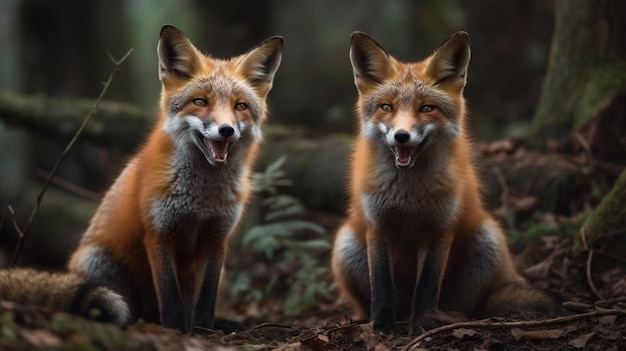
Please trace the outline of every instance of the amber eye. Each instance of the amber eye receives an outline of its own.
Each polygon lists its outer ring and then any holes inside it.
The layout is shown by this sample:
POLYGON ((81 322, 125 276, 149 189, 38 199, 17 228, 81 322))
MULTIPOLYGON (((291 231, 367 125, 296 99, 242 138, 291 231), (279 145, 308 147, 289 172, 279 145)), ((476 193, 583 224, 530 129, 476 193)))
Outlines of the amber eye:
POLYGON ((393 107, 389 104, 382 104, 380 107, 383 111, 388 112, 393 112, 393 107))
POLYGON ((208 106, 208 104, 207 100, 199 98, 195 99, 193 101, 194 104, 200 107, 204 107, 208 106))
POLYGON ((239 111, 247 110, 248 109, 248 105, 246 103, 240 102, 236 104, 235 107, 236 110, 239 111))
POLYGON ((435 109, 435 107, 431 105, 425 105, 420 108, 420 112, 426 113, 431 112, 435 109))

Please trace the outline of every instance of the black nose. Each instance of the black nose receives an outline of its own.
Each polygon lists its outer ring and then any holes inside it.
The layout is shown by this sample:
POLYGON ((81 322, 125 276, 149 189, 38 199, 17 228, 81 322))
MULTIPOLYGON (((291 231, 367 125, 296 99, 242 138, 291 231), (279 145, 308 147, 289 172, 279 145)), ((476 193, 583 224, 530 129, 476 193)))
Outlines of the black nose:
POLYGON ((224 137, 229 137, 233 135, 234 133, 234 128, 231 126, 227 124, 224 124, 220 126, 218 130, 219 134, 224 137))
POLYGON ((394 137, 397 142, 401 143, 405 143, 409 141, 410 139, 410 135, 407 131, 403 130, 399 130, 395 132, 394 137))

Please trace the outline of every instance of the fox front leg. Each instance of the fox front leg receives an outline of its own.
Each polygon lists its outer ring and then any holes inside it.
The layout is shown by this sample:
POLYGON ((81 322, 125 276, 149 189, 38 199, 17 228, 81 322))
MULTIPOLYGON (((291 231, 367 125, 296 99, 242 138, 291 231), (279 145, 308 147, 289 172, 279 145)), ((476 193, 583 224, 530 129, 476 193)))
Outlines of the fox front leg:
POLYGON ((152 272, 153 282, 157 296, 161 323, 164 327, 177 329, 186 334, 190 332, 189 320, 188 316, 190 312, 186 307, 179 288, 178 280, 177 267, 174 250, 172 243, 168 243, 165 237, 157 235, 153 236, 147 235, 144 244, 145 245, 152 272))
POLYGON ((214 329, 215 313, 215 308, 221 272, 225 257, 224 240, 211 240, 211 243, 205 246, 211 249, 202 255, 206 258, 204 268, 200 273, 199 280, 201 283, 200 290, 195 309, 195 325, 203 328, 214 329))
POLYGON ((368 233, 367 237, 368 257, 368 262, 370 270, 371 297, 370 314, 373 325, 374 331, 388 334, 393 331, 394 323, 394 312, 395 308, 394 291, 390 261, 390 252, 386 238, 379 232, 372 229, 368 233))
POLYGON ((409 327, 409 331, 411 335, 418 335, 422 333, 423 329, 429 329, 438 326, 438 322, 432 318, 427 316, 426 312, 431 311, 437 308, 444 274, 449 254, 451 243, 447 236, 441 236, 432 242, 427 246, 424 259, 418 270, 417 282, 414 290, 409 327))

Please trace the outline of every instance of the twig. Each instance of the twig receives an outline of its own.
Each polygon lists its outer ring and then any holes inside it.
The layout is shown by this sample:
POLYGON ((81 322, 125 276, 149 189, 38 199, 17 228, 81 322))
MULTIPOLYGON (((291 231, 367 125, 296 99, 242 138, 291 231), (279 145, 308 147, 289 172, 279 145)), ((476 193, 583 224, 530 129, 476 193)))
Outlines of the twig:
MULTIPOLYGON (((57 176, 52 176, 52 183, 63 189, 68 192, 88 200, 99 201, 102 199, 102 195, 100 193, 94 192, 79 186, 57 176)), ((36 174, 43 178, 47 178, 50 177, 50 173, 43 170, 38 170, 36 174)))
POLYGON ((626 316, 626 311, 613 309, 605 309, 585 313, 543 320, 522 321, 508 322, 498 322, 491 319, 485 319, 473 321, 456 323, 447 325, 429 330, 415 338, 401 350, 407 351, 417 344, 421 341, 436 334, 460 328, 469 328, 492 329, 503 328, 526 327, 536 327, 568 323, 582 319, 598 317, 610 315, 626 316))
POLYGON ((600 300, 596 302, 595 301, 595 305, 601 306, 603 307, 609 305, 613 305, 613 304, 626 302, 626 296, 620 296, 622 297, 618 297, 604 300, 600 300))
MULTIPOLYGON (((66 147, 61 154, 50 173, 43 187, 37 196, 35 205, 23 230, 18 230, 19 237, 10 265, 12 267, 14 266, 21 250, 22 245, 27 235, 34 224, 35 218, 44 195, 54 176, 58 168, 84 129, 96 113, 98 107, 114 78, 120 71, 121 66, 131 54, 133 50, 132 48, 119 60, 115 60, 109 55, 115 66, 108 78, 104 83, 103 88, 94 105, 89 113, 66 147)), ((15 222, 15 217, 13 212, 13 217, 15 222)))
POLYGON ((578 141, 585 152, 587 156, 587 161, 588 165, 590 168, 590 170, 593 170, 594 164, 594 160, 590 145, 580 133, 575 133, 574 136, 577 141, 578 141))
POLYGON ((593 256, 594 251, 588 247, 585 228, 583 227, 580 231, 581 240, 583 245, 583 248, 588 251, 588 254, 586 264, 586 276, 589 287, 596 296, 598 298, 602 300, 604 298, 599 292, 595 286, 592 279, 591 274, 591 264, 593 256))
POLYGON ((17 222, 14 209, 13 208, 11 205, 7 205, 8 210, 11 215, 12 221, 12 222, 16 231, 17 231, 19 236, 22 236, 23 234, 17 222))

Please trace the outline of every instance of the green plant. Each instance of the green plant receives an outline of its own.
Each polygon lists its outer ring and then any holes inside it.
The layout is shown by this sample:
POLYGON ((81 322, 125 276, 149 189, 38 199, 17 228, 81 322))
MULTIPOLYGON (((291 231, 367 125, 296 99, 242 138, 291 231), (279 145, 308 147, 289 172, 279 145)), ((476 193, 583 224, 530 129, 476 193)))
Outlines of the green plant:
POLYGON ((319 256, 329 251, 331 246, 323 227, 304 218, 307 211, 297 198, 290 195, 279 193, 279 187, 292 185, 282 168, 286 160, 283 156, 271 164, 263 171, 253 174, 253 192, 265 196, 259 203, 257 223, 245 230, 241 237, 242 248, 251 250, 255 256, 255 260, 260 260, 271 266, 279 263, 288 264, 290 271, 276 269, 276 273, 264 284, 264 288, 255 288, 248 271, 238 272, 231 283, 231 293, 242 297, 249 301, 258 301, 280 294, 279 287, 288 287, 282 308, 284 315, 294 315, 316 306, 320 298, 329 298, 332 291, 332 286, 327 279, 329 272, 326 264, 320 264, 319 256))

